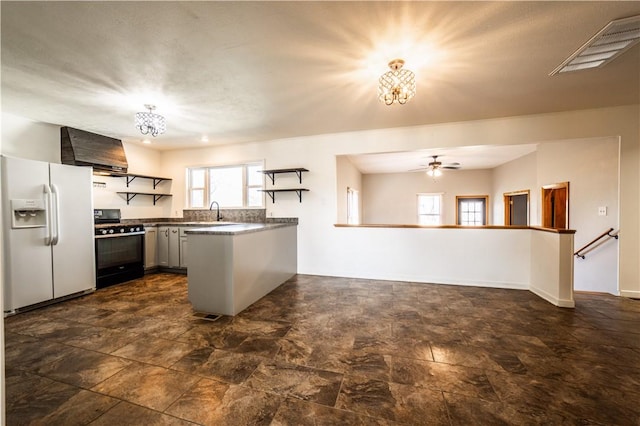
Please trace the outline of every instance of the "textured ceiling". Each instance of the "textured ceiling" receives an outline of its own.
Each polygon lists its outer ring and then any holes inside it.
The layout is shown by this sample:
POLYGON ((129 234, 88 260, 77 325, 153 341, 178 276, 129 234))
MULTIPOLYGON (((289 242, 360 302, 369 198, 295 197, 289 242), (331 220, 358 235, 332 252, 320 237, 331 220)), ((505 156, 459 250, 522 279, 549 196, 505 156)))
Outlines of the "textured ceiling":
POLYGON ((143 138, 133 126, 133 114, 152 102, 167 119, 167 133, 154 139, 152 147, 163 149, 203 146, 202 136, 207 136, 209 145, 258 141, 309 135, 489 118, 638 103, 640 95, 640 49, 638 45, 604 68, 549 77, 549 73, 610 20, 640 14, 640 2, 181 2, 1 2, 2 111, 36 120, 75 127, 139 143, 143 138), (388 61, 397 57, 405 59, 407 68, 416 72, 418 92, 416 98, 404 106, 385 106, 376 99, 377 77, 387 70, 388 61))

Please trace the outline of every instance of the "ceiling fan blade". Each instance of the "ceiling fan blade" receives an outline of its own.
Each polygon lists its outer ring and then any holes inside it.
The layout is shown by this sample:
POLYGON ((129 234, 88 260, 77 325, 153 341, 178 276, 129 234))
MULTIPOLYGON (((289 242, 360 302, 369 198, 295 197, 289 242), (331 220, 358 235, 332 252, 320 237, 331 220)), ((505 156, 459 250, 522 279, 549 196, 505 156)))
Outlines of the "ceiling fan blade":
POLYGON ((440 167, 444 168, 449 169, 459 169, 461 166, 461 164, 456 162, 452 163, 444 164, 440 167))
POLYGON ((412 169, 408 170, 408 172, 419 171, 425 171, 431 169, 428 167, 421 167, 423 168, 412 169))

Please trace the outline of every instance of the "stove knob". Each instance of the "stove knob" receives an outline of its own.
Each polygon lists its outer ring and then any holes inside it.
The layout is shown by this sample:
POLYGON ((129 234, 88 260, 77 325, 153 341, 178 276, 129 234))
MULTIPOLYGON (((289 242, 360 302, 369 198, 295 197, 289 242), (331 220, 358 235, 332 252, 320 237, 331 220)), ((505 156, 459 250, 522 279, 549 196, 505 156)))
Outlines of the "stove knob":
POLYGON ((120 228, 120 233, 124 233, 125 231, 125 229, 124 228, 120 228))
POLYGON ((138 232, 142 231, 142 228, 141 227, 137 227, 136 230, 138 232))
POLYGON ((104 229, 100 231, 102 235, 103 235, 107 234, 107 230, 104 229))
POLYGON ((136 230, 136 228, 132 227, 131 229, 130 227, 130 232, 135 232, 136 230))
POLYGON ((110 234, 114 233, 114 230, 113 229, 109 229, 108 232, 110 234))

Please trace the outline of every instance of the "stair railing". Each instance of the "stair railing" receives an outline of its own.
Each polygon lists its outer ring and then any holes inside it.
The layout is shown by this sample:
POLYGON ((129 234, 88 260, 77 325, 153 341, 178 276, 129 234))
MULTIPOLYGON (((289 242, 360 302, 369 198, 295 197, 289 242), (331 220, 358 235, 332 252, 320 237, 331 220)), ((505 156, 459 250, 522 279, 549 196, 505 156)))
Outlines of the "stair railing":
POLYGON ((612 235, 614 228, 610 228, 579 249, 573 255, 580 258, 585 259, 586 253, 586 249, 598 242, 603 238, 608 237, 618 239, 619 237, 618 233, 619 231, 612 235))

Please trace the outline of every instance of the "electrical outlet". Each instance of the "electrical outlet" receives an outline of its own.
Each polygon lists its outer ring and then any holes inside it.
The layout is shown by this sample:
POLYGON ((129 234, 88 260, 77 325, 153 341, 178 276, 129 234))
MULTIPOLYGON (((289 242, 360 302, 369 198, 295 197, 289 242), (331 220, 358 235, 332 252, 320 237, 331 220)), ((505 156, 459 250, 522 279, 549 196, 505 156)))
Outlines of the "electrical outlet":
POLYGON ((607 207, 605 206, 600 206, 598 209, 598 215, 601 216, 607 216, 607 207))

